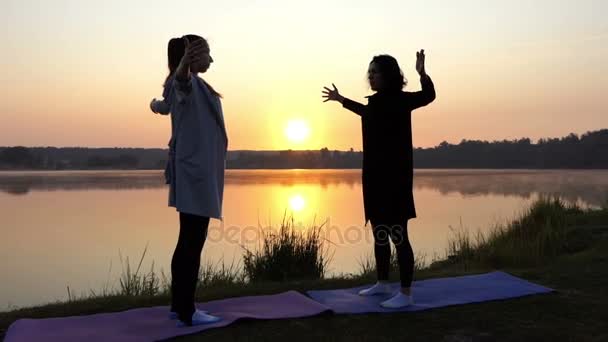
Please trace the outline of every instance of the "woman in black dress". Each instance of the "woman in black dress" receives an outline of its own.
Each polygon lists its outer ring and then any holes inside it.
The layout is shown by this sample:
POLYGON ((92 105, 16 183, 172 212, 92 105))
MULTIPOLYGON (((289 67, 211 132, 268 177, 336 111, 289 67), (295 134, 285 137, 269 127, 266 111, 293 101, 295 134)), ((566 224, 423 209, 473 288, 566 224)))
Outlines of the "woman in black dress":
POLYGON ((424 49, 417 53, 416 69, 420 76, 422 90, 417 92, 406 92, 402 90, 406 82, 397 61, 393 57, 386 55, 375 56, 369 65, 368 76, 370 87, 376 93, 368 97, 368 104, 364 105, 342 96, 332 83, 333 90, 324 86, 323 96, 326 102, 331 100, 340 102, 346 108, 360 116, 362 124, 363 158, 362 179, 365 216, 365 223, 371 222, 375 242, 374 253, 376 261, 378 282, 370 288, 360 291, 361 296, 389 293, 388 283, 390 260, 390 249, 389 236, 395 245, 400 270, 401 290, 391 298, 381 303, 382 307, 397 308, 412 304, 411 286, 414 267, 414 254, 408 237, 407 226, 408 220, 416 217, 413 195, 413 155, 411 121, 411 112, 432 102, 435 98, 435 89, 430 77, 426 74, 424 49))

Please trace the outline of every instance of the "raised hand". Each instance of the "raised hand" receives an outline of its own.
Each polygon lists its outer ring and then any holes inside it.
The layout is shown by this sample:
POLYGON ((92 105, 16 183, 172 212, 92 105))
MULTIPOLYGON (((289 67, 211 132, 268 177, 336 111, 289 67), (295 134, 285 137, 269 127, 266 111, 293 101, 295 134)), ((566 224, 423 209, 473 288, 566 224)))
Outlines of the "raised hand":
POLYGON ((422 49, 418 52, 416 52, 417 59, 416 62, 416 69, 418 73, 422 76, 426 74, 425 67, 425 58, 424 49, 422 49))
POLYGON ((323 92, 322 90, 323 95, 321 96, 325 98, 326 99, 322 102, 326 102, 331 100, 341 102, 343 101, 344 97, 340 95, 338 90, 334 84, 332 83, 333 90, 326 87, 325 86, 323 92))
POLYGON ((198 61, 201 57, 201 53, 204 47, 203 40, 199 39, 190 44, 190 42, 187 37, 183 37, 184 42, 185 46, 185 50, 184 55, 181 60, 176 71, 176 77, 183 79, 187 78, 190 67, 191 64, 198 61))

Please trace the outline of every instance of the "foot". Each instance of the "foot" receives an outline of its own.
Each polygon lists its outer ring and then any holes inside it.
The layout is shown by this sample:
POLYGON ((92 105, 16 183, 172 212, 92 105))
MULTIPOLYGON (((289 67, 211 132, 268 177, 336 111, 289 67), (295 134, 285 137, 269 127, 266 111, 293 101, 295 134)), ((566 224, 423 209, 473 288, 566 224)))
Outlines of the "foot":
POLYGON ((197 310, 193 313, 192 318, 192 324, 188 324, 188 323, 181 320, 178 320, 177 324, 175 325, 178 327, 190 326, 194 326, 213 323, 220 321, 222 319, 219 317, 207 314, 202 311, 198 310, 197 310))
MULTIPOLYGON (((177 319, 178 317, 178 316, 177 312, 173 311, 170 311, 168 315, 169 319, 172 320, 177 319)), ((202 310, 198 310, 206 314, 208 313, 208 311, 202 310)))
POLYGON ((387 300, 380 303, 381 306, 385 308, 395 309, 397 308, 401 308, 409 306, 413 304, 413 300, 411 295, 407 295, 399 291, 396 295, 387 300))
POLYGON ((379 294, 386 294, 391 292, 390 287, 388 283, 381 282, 377 282, 376 284, 371 287, 366 289, 360 290, 358 294, 362 296, 369 296, 379 294))

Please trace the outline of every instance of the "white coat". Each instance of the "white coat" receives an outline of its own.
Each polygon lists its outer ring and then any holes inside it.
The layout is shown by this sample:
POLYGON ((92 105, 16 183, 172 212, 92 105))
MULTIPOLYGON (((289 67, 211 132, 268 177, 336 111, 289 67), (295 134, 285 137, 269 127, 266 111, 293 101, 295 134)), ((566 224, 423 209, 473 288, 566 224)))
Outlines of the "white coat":
POLYGON ((198 77, 193 75, 188 82, 179 82, 172 77, 166 82, 163 101, 154 101, 151 105, 153 111, 163 114, 171 113, 172 135, 169 144, 169 158, 165 172, 166 183, 170 185, 168 205, 181 212, 223 220, 222 209, 224 181, 224 175, 228 142, 220 99, 209 91, 205 81, 198 77))

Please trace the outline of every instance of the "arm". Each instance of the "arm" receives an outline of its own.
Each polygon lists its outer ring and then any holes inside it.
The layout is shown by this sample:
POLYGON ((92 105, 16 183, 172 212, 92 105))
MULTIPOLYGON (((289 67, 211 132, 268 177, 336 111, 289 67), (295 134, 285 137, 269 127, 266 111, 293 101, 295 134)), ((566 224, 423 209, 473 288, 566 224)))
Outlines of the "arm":
POLYGON ((425 56, 424 49, 420 50, 422 51, 416 53, 417 58, 416 63, 416 69, 420 75, 420 79, 422 90, 417 92, 410 93, 411 109, 413 110, 420 107, 426 106, 434 100, 436 96, 434 85, 430 77, 426 74, 425 65, 425 56))
POLYGON ((172 86, 175 91, 175 99, 178 103, 183 104, 188 98, 191 93, 193 88, 192 83, 193 79, 189 74, 187 79, 183 80, 178 79, 177 77, 172 80, 172 86))
POLYGON ((333 90, 326 87, 324 87, 323 94, 324 99, 325 97, 324 103, 331 100, 336 101, 341 103, 344 108, 348 109, 357 114, 361 116, 365 113, 367 106, 364 105, 352 100, 346 98, 339 94, 338 90, 332 82, 333 90))
POLYGON ((184 37, 185 51, 175 71, 175 76, 172 81, 172 85, 176 92, 176 99, 178 103, 184 103, 192 91, 192 81, 193 81, 190 70, 190 64, 200 59, 200 52, 203 46, 203 40, 197 40, 191 44, 186 37, 184 37))
POLYGON ((360 116, 363 116, 367 108, 367 106, 355 101, 342 97, 342 106, 360 116))
POLYGON ((412 110, 425 106, 429 104, 435 100, 436 96, 434 85, 430 77, 425 73, 421 75, 420 79, 422 90, 417 92, 410 92, 410 98, 412 110))

